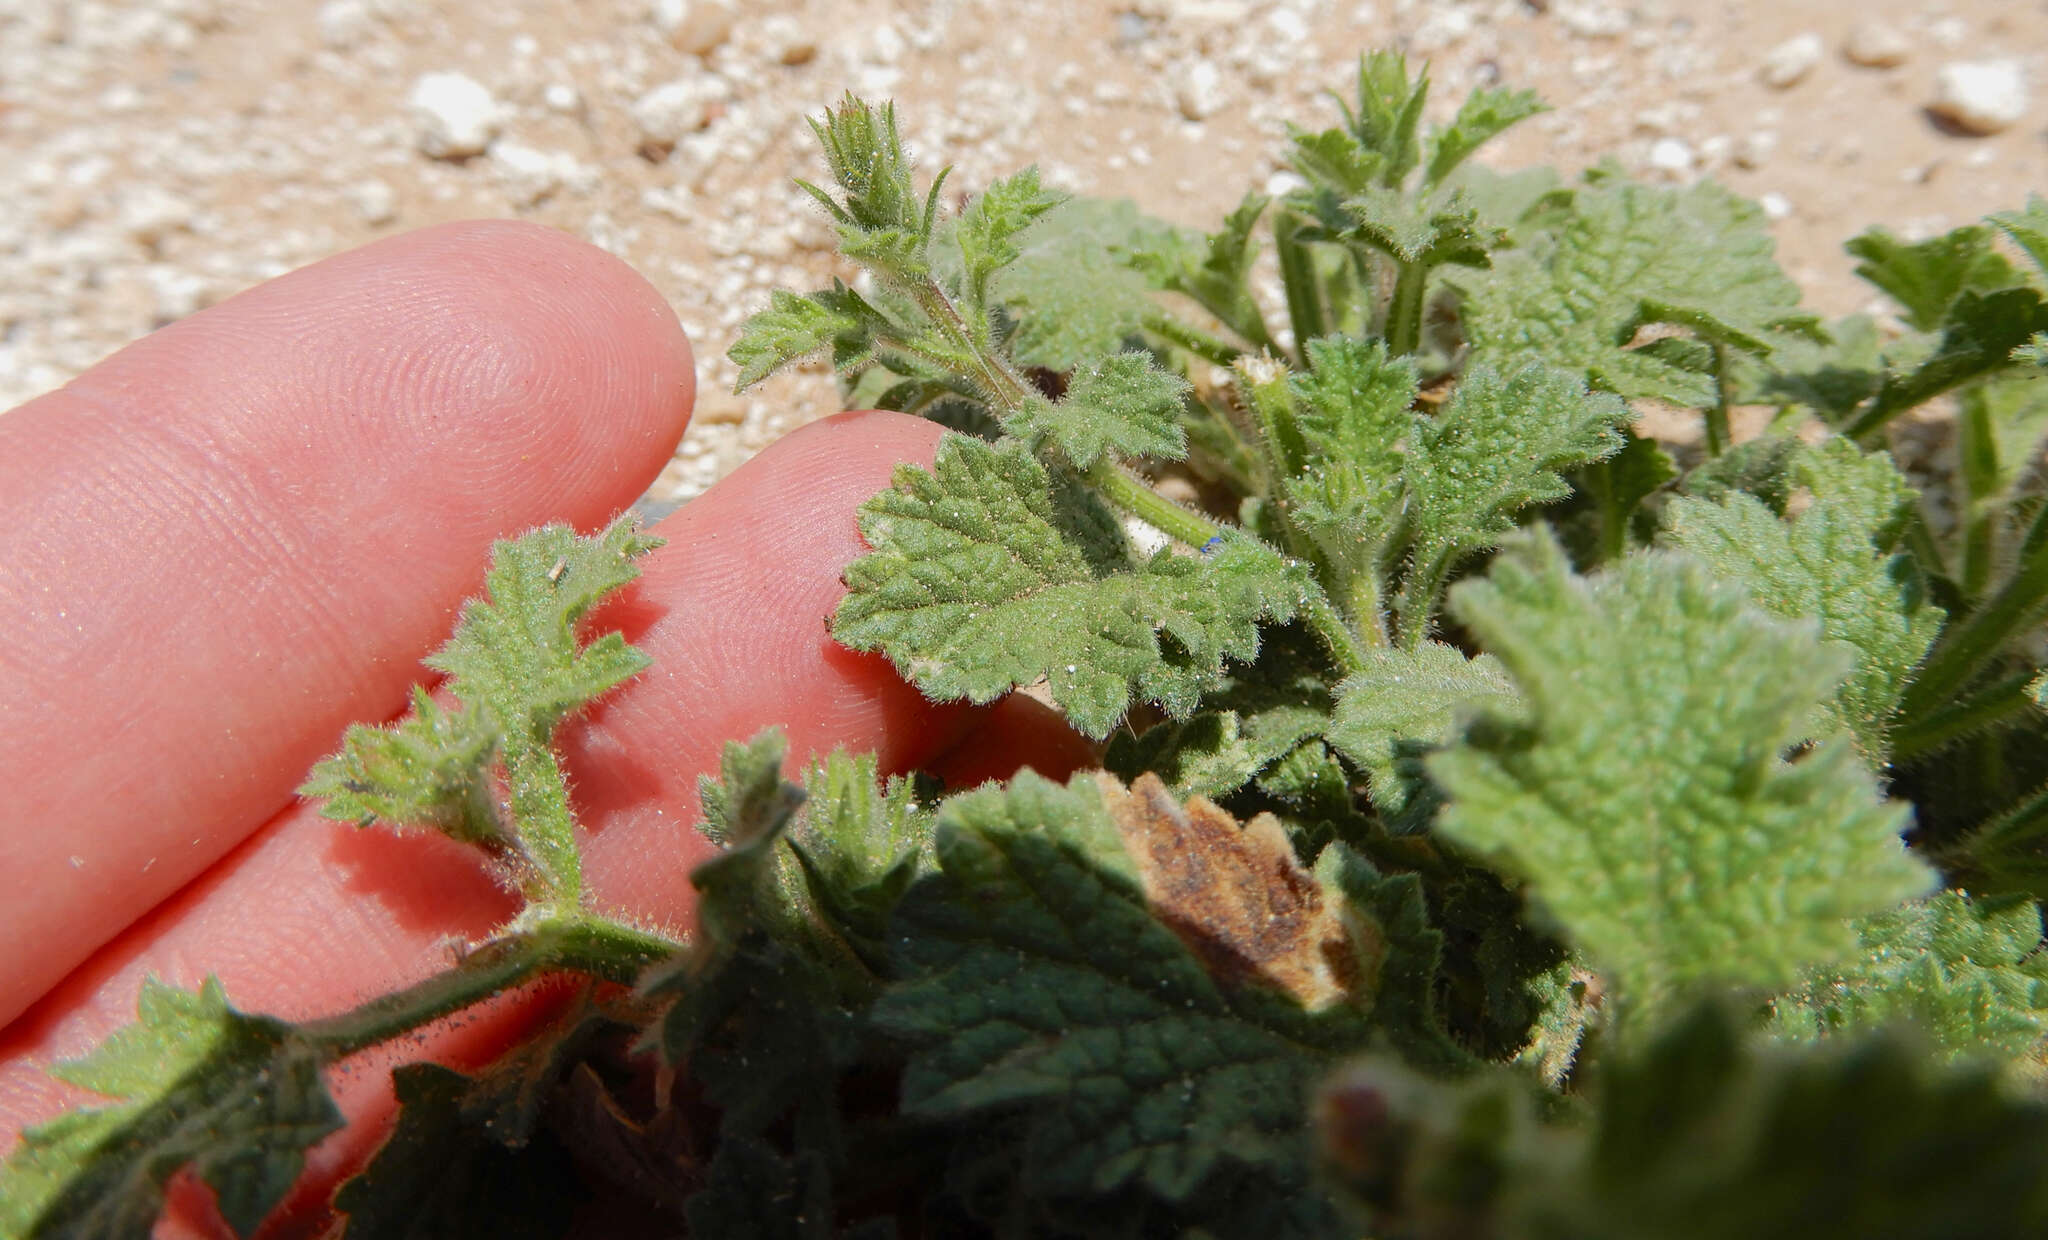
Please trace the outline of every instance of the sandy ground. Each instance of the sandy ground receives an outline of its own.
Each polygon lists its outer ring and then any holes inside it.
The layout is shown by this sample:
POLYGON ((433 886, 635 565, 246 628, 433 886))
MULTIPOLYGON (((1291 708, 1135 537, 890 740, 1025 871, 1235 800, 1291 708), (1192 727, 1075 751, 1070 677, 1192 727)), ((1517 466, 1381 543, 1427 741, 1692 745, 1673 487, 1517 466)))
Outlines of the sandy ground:
POLYGON ((971 190, 1030 161, 1066 189, 1117 196, 1189 226, 1211 223, 1246 190, 1276 178, 1286 121, 1324 125, 1361 49, 1393 46, 1430 61, 1440 117, 1476 84, 1531 85, 1556 108, 1489 150, 1492 163, 1580 168, 1607 154, 1646 176, 1677 180, 1709 175, 1767 203, 1785 264, 1821 312, 1838 315, 1870 304, 1839 242, 1873 223, 1919 237, 2048 191, 2048 5, 2034 0, 1838 0, 1347 2, 1336 0, 773 0, 727 6, 700 0, 329 0, 0 0, 0 160, 9 190, 0 217, 0 408, 52 388, 127 341, 269 276, 391 232, 460 217, 520 215, 581 235, 629 260, 669 297, 700 350, 698 419, 653 497, 693 495, 779 433, 832 409, 824 373, 795 374, 735 398, 724 352, 739 322, 779 286, 811 287, 833 271, 829 231, 789 178, 818 172, 805 118, 847 91, 897 99, 907 139, 926 165, 957 164, 953 188, 971 190), (2038 85, 2026 114, 1993 135, 1969 135, 1930 112, 1944 65, 2005 60, 2038 85), (438 126, 413 102, 423 76, 464 74, 474 87, 433 79, 455 102, 438 126), (1806 70, 1782 86, 1766 80, 1784 42, 1810 34, 1806 70), (1882 44, 1889 33, 1899 63, 1860 66, 1845 53, 1853 36, 1882 44))

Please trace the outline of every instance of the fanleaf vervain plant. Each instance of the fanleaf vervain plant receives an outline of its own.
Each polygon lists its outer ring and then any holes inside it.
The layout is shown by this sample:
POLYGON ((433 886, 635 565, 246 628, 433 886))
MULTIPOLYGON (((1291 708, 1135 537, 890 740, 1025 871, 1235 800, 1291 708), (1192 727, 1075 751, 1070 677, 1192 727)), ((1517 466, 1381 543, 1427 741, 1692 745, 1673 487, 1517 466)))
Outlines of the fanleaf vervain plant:
POLYGON ((793 781, 778 732, 731 743, 701 799, 717 855, 696 870, 696 932, 684 943, 589 910, 554 735, 562 721, 645 666, 617 634, 585 640, 577 625, 654 544, 621 523, 587 539, 553 527, 500 547, 482 599, 431 663, 450 683, 390 729, 355 728, 303 788, 342 821, 438 830, 478 849, 526 899, 524 911, 447 974, 343 1016, 297 1025, 235 1010, 219 989, 145 988, 140 1022, 61 1075, 113 1101, 31 1131, 0 1175, 0 1233, 146 1235, 171 1175, 196 1171, 236 1229, 253 1229, 339 1118, 319 1070, 548 969, 603 980, 539 1036, 473 1076, 424 1065, 400 1070, 397 1130, 335 1200, 349 1231, 567 1229, 577 1185, 602 1180, 651 1231, 708 1236, 1463 1236, 2037 1235, 2048 1229, 2048 1102, 2038 1094, 2048 1030, 2048 683, 2039 642, 2048 604, 2048 203, 1912 244, 1875 229, 1849 243, 1896 320, 1819 322, 1778 267, 1758 209, 1715 185, 1644 186, 1603 165, 1575 180, 1497 174, 1470 156, 1541 105, 1526 91, 1477 91, 1440 130, 1424 126, 1429 84, 1397 55, 1371 55, 1332 127, 1290 133, 1295 192, 1249 196, 1208 236, 1049 187, 1028 168, 947 209, 944 171, 922 183, 888 106, 847 98, 814 123, 831 181, 811 186, 854 270, 814 293, 776 293, 731 350, 743 387, 814 354, 830 359, 849 402, 925 415, 949 427, 929 468, 903 466, 857 516, 865 540, 830 628, 936 699, 985 703, 1034 685, 1103 750, 1103 770, 951 790, 848 753, 809 757, 793 781), (1897 417, 1938 397, 1953 403, 1955 454, 1899 467, 1887 447, 1897 417), (1635 423, 1649 399, 1695 411, 1697 433, 1659 442, 1635 423), (1738 440, 1738 407, 1764 406, 1763 433, 1738 440))

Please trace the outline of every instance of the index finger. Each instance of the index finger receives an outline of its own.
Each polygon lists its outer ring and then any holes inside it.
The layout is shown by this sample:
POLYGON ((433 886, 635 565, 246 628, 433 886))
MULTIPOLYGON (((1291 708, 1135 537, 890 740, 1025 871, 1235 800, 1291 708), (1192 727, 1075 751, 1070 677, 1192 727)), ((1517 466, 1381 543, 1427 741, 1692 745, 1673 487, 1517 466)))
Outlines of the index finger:
POLYGON ((591 526, 633 501, 657 475, 685 426, 693 394, 691 355, 673 313, 650 285, 614 258, 559 233, 504 221, 428 229, 367 247, 273 281, 142 340, 63 389, 0 418, 0 942, 34 948, 0 955, 1 1025, 114 935, 219 858, 288 803, 296 782, 350 719, 388 717, 401 709, 419 657, 446 634, 459 601, 479 584, 478 546, 549 519, 591 526))

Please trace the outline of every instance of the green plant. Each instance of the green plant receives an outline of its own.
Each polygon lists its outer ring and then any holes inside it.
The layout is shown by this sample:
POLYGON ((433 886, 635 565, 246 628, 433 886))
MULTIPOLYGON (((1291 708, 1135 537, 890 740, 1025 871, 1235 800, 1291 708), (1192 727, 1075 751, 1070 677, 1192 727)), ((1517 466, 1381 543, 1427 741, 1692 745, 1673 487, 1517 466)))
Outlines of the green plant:
POLYGON ((1075 727, 1107 743, 1102 770, 1057 783, 1033 775, 950 795, 839 753, 787 780, 779 735, 732 744, 702 800, 719 855, 698 870, 699 932, 677 944, 587 912, 553 728, 644 664, 615 634, 584 644, 575 624, 651 544, 621 524, 587 539, 553 528, 499 547, 488 590, 438 657, 459 706, 426 697, 402 726, 355 730, 305 785, 335 818, 437 828, 484 851, 526 895, 526 912, 446 975, 342 1017, 295 1026, 234 1010, 219 991, 145 990, 141 1022, 62 1075, 116 1101, 33 1131, 0 1175, 0 1228, 25 1235, 144 1235, 170 1173, 193 1165, 245 1232, 275 1204, 336 1114, 317 1069, 547 968, 609 981, 488 1072, 400 1069, 398 1130, 335 1201, 355 1232, 560 1231, 579 1165, 638 1157, 637 1207, 670 1228, 714 1236, 1506 1236, 2039 1235, 2048 1225, 2048 1104, 2038 1092, 2048 994, 2038 900, 2048 893, 2048 679, 2031 644, 2047 611, 2048 202, 1914 245, 1871 231, 1849 247, 1899 308, 1899 331, 1802 313, 1752 206, 1720 189, 1492 173, 1465 157, 1540 105, 1525 92, 1479 91, 1441 131, 1420 126, 1428 82, 1384 54, 1366 58, 1338 126, 1291 137, 1300 191, 1248 199, 1209 237, 1049 190, 1027 169, 943 216, 938 182, 919 190, 887 109, 848 99, 816 123, 835 185, 815 188, 862 279, 772 301, 732 350, 746 385, 806 355, 828 353, 851 402, 919 413, 952 426, 930 470, 906 467, 860 513, 867 545, 831 625, 841 643, 881 653, 930 697, 983 702, 1040 683, 1075 727), (1897 415, 1940 396, 1955 401, 1956 463, 1918 495, 1882 447, 1897 415), (1631 400, 1699 410, 1697 446, 1639 437, 1631 400), (621 1121, 596 1137, 543 1105, 566 1094, 621 1121), (687 1074, 688 1090, 648 1090, 645 1057, 687 1074), (1766 406, 1764 433, 1737 443, 1732 409, 1766 406), (657 1157, 661 1132, 691 1134, 696 1160, 657 1157), (1154 484, 1170 470, 1200 502, 1172 502, 1154 484))

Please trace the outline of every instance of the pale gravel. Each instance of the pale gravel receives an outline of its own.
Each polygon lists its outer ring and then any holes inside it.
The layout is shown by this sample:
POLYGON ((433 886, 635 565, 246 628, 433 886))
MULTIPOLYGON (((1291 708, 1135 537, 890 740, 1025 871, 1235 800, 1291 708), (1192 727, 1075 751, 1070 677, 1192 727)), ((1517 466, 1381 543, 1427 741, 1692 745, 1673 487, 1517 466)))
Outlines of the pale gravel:
POLYGON ((1921 237, 2048 187, 2039 105, 1988 138, 1945 131, 1930 113, 1942 64, 2015 57, 2024 80, 2048 81, 2048 10, 1999 0, 1601 3, 1590 0, 1354 3, 1337 0, 1061 0, 1024 6, 987 0, 498 0, 328 0, 324 4, 229 0, 12 0, 0 6, 0 166, 8 170, 9 211, 0 212, 0 409, 53 388, 130 339, 270 276, 390 232, 457 217, 514 215, 561 227, 618 253, 650 277, 676 307, 701 356, 699 415, 657 494, 692 495, 780 433, 832 408, 830 378, 813 369, 735 398, 724 347, 772 287, 810 287, 835 273, 830 231, 789 179, 818 171, 805 120, 847 90, 897 98, 906 136, 927 167, 955 163, 953 189, 970 190, 1035 159, 1056 186, 1124 196, 1185 225, 1212 222, 1250 185, 1285 186, 1278 155, 1286 123, 1329 124, 1325 89, 1344 86, 1358 50, 1394 45, 1431 60, 1439 118, 1476 84, 1532 85, 1556 107, 1503 142, 1496 162, 1582 167, 1606 154, 1667 181, 1709 175, 1769 202, 1785 265, 1826 314, 1871 306, 1838 243, 1871 223, 1921 237), (490 102, 437 118, 410 103, 430 74, 464 75, 490 102), (1831 49, 1780 91, 1759 79, 1770 50, 1809 32, 1831 49), (1895 64, 1868 52, 1870 22, 1929 52, 1895 64))

